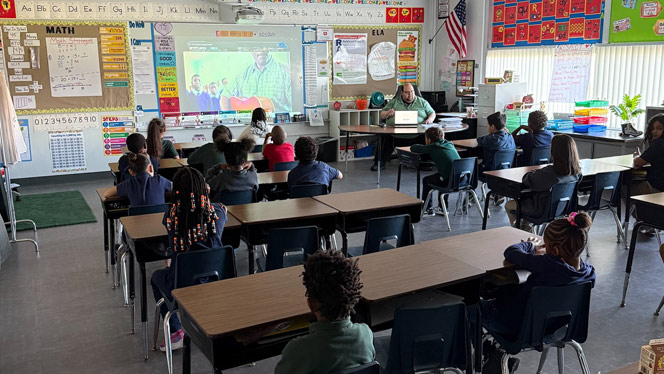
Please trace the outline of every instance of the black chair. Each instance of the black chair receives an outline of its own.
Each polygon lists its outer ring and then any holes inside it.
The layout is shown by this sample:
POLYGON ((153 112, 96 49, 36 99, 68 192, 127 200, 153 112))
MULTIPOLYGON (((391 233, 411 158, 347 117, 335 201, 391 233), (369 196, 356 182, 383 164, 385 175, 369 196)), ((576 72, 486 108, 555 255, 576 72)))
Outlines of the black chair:
MULTIPOLYGON (((419 89, 417 84, 411 84, 413 87, 414 92, 416 96, 421 97, 422 97, 422 95, 419 89)), ((395 94, 394 98, 396 98, 401 97, 401 96, 403 89, 403 85, 399 85, 395 94)))
POLYGON ((296 227, 273 229, 270 230, 268 236, 267 253, 264 260, 258 260, 258 268, 266 271, 299 265, 305 260, 307 256, 314 253, 319 250, 319 242, 318 228, 315 226, 306 226, 302 227, 296 227))
POLYGON ((349 255, 354 256, 367 254, 414 244, 413 232, 411 222, 411 217, 407 214, 384 217, 374 218, 367 220, 367 227, 364 244, 361 254, 356 248, 349 249, 349 255), (396 240, 396 244, 394 247, 385 245, 388 240, 396 240))
MULTIPOLYGON (((516 154, 516 150, 499 150, 494 153, 493 163, 488 167, 481 171, 485 171, 500 170, 512 168, 516 154)), ((486 198, 486 179, 482 172, 478 176, 478 180, 482 183, 481 187, 483 198, 486 198)))
POLYGON ((428 168, 436 165, 431 161, 426 161, 422 160, 423 155, 414 154, 410 152, 404 152, 398 149, 397 150, 397 157, 400 162, 398 169, 396 190, 400 191, 402 168, 404 166, 415 168, 417 175, 416 179, 417 193, 416 197, 421 198, 421 177, 420 173, 423 167, 427 167, 428 168))
POLYGON ((218 193, 214 202, 220 202, 227 206, 247 204, 256 202, 256 191, 252 189, 248 190, 240 191, 223 191, 218 193))
POLYGON ((291 161, 289 162, 283 162, 275 163, 274 166, 274 171, 289 171, 296 167, 298 165, 298 161, 291 161))
MULTIPOLYGON (((526 220, 536 226, 540 226, 539 235, 542 235, 547 224, 555 219, 566 215, 570 213, 574 207, 576 188, 578 181, 556 183, 551 189, 550 193, 551 195, 547 209, 539 216, 533 216, 525 214, 520 214, 521 218, 526 220)), ((520 209, 520 202, 517 200, 518 209, 520 209)), ((519 227, 519 223, 517 222, 517 228, 519 227)))
POLYGON ((466 337, 466 309, 463 303, 459 302, 430 308, 398 308, 394 315, 394 324, 390 340, 388 358, 384 373, 394 374, 413 373, 426 370, 451 371, 461 374, 466 366, 466 349, 469 349, 466 337))
POLYGON ((620 172, 610 172, 608 173, 602 173, 595 175, 594 182, 591 186, 589 198, 585 205, 581 205, 577 208, 589 213, 594 221, 597 211, 606 209, 610 210, 616 222, 617 228, 617 241, 623 240, 625 244, 625 249, 629 245, 620 220, 620 215, 615 208, 621 205, 620 193, 617 193, 620 181, 620 172), (604 199, 604 193, 608 193, 608 199, 604 199))
POLYGON ((373 361, 373 362, 362 365, 355 367, 339 371, 336 371, 330 374, 380 374, 380 366, 377 361, 373 361))
POLYGON ((532 149, 532 150, 530 159, 527 166, 532 166, 548 164, 550 161, 550 147, 536 147, 532 149))
MULTIPOLYGON (((234 250, 231 246, 225 246, 221 248, 211 248, 196 250, 192 250, 178 254, 175 269, 175 289, 192 286, 197 284, 208 283, 225 279, 235 278, 237 274, 235 259, 234 250)), ((157 302, 155 310, 153 350, 156 350, 156 345, 158 337, 158 324, 160 320, 159 310, 164 303, 168 309, 163 322, 163 331, 166 343, 166 356, 169 374, 173 374, 172 361, 172 352, 170 338, 170 318, 178 309, 177 303, 162 291, 162 298, 157 302)))
POLYGON ((517 337, 503 335, 489 330, 489 332, 499 344, 504 353, 502 357, 502 374, 509 374, 507 363, 510 355, 514 355, 524 350, 535 350, 542 353, 540 357, 538 373, 541 373, 550 347, 556 347, 558 354, 559 373, 563 373, 564 357, 564 348, 568 343, 576 351, 583 374, 591 374, 584 354, 580 344, 587 340, 590 297, 592 285, 590 281, 585 283, 558 287, 534 287, 531 292, 517 337))
POLYGON ((295 185, 291 187, 290 192, 290 198, 295 198, 310 197, 322 195, 327 195, 329 187, 323 184, 302 184, 300 185, 295 185))
MULTIPOLYGON (((456 159, 452 164, 452 169, 448 178, 448 185, 444 187, 430 184, 431 190, 425 200, 422 210, 422 216, 428 204, 434 191, 439 191, 439 201, 447 223, 448 231, 451 231, 449 217, 449 213, 446 206, 444 196, 453 193, 459 193, 459 201, 466 201, 466 195, 470 194, 474 197, 476 202, 479 201, 473 185, 476 181, 475 177, 476 157, 456 159)), ((483 213, 481 207, 476 203, 475 205, 481 217, 483 217, 483 213)))

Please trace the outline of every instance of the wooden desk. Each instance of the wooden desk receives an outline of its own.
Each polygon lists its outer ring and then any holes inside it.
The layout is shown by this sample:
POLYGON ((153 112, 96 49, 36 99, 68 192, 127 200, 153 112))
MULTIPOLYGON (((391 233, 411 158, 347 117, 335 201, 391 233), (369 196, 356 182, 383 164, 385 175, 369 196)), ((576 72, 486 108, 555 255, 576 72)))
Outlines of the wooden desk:
POLYGON ((289 171, 277 171, 275 172, 265 172, 257 173, 259 185, 269 185, 286 184, 288 179, 288 175, 289 171))
MULTIPOLYGON (((397 175, 397 183, 396 190, 400 191, 402 168, 405 165, 416 169, 416 197, 422 198, 420 191, 421 191, 421 174, 422 166, 427 166, 431 168, 435 167, 435 163, 431 159, 429 155, 411 151, 409 146, 402 147, 395 147, 397 152, 397 156, 400 162, 397 175)), ((466 152, 466 149, 454 146, 458 153, 462 153, 466 152)))
POLYGON ((252 162, 261 161, 265 160, 262 153, 258 152, 248 153, 248 161, 252 162))
POLYGON ((334 234, 338 211, 311 198, 298 198, 240 205, 228 206, 228 212, 236 218, 242 225, 242 237, 247 244, 249 255, 249 274, 254 274, 254 246, 267 243, 269 229, 313 225, 318 227, 325 236, 334 234))
POLYGON ((119 163, 117 162, 110 162, 112 163, 108 163, 109 169, 110 167, 111 172, 115 174, 120 172, 119 167, 119 163))
POLYGON ((187 167, 189 166, 187 158, 181 158, 176 160, 181 166, 187 167))
POLYGON ((337 221, 336 228, 341 232, 343 241, 342 251, 347 254, 348 242, 347 234, 366 231, 367 219, 402 214, 410 214, 412 223, 418 223, 420 218, 423 201, 411 196, 391 189, 381 188, 382 189, 360 191, 336 194, 323 195, 314 197, 314 199, 340 212, 337 221))
POLYGON ((179 151, 187 149, 195 149, 200 147, 210 142, 183 142, 181 143, 173 143, 174 147, 177 151, 179 151))
POLYGON ((660 230, 664 230, 664 220, 661 218, 664 217, 664 192, 654 194, 634 196, 631 197, 632 204, 635 205, 637 218, 632 229, 632 233, 629 248, 629 252, 626 266, 621 307, 625 307, 625 302, 629 281, 637 240, 639 233, 639 229, 643 226, 651 227, 660 230))
POLYGON ((455 146, 464 148, 469 149, 480 147, 479 146, 477 142, 477 139, 464 139, 462 140, 453 140, 452 142, 455 146))
MULTIPOLYGON (((103 211, 104 237, 104 240, 105 273, 109 273, 109 251, 112 247, 115 252, 115 220, 123 216, 127 215, 127 211, 129 203, 128 199, 117 197, 106 199, 104 196, 107 190, 112 187, 103 187, 96 190, 102 206, 103 211)), ((117 286, 116 277, 116 257, 115 259, 114 251, 110 256, 111 266, 113 270, 113 289, 117 286)))

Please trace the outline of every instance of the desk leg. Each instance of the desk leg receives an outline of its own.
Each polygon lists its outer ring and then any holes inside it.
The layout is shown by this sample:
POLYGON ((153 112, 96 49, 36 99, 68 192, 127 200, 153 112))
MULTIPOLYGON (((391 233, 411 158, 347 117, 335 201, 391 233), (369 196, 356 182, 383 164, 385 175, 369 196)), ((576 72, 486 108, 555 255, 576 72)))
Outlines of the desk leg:
POLYGON ((485 198, 484 211, 483 217, 482 230, 486 230, 488 215, 489 206, 490 198, 492 194, 492 191, 489 191, 486 196, 485 198))
POLYGON ((479 304, 483 290, 484 281, 481 279, 479 287, 478 304, 475 324, 477 326, 475 334, 475 344, 476 342, 475 359, 473 365, 476 373, 482 373, 482 357, 483 353, 482 351, 483 347, 482 336, 483 329, 482 320, 481 309, 479 304))
POLYGON ((255 250, 254 245, 247 243, 248 255, 248 269, 249 275, 254 274, 255 270, 255 250))
POLYGON ((190 374, 191 370, 191 338, 185 332, 183 343, 184 352, 183 353, 183 360, 182 373, 185 374, 190 374))
POLYGON ((116 279, 116 262, 115 239, 115 222, 112 218, 109 222, 109 252, 111 265, 112 279, 113 284, 112 287, 114 290, 117 286, 116 279))
POLYGON ((148 361, 148 337, 147 314, 147 293, 146 274, 146 270, 145 263, 139 263, 140 276, 141 280, 141 318, 142 326, 143 342, 144 360, 148 361))
POLYGON ((419 162, 418 163, 416 167, 417 167, 417 172, 416 179, 417 177, 416 186, 416 193, 417 193, 416 197, 419 199, 421 199, 421 192, 420 194, 421 188, 421 172, 419 162))
POLYGON ((636 243, 640 227, 645 224, 641 221, 636 221, 632 231, 632 235, 630 243, 629 252, 626 266, 623 290, 622 300, 620 306, 625 307, 625 303, 628 285, 634 256, 636 243))
POLYGON ((520 199, 516 199, 517 207, 516 214, 515 227, 518 229, 522 228, 521 227, 521 214, 520 199))
POLYGON ((377 137, 377 151, 376 149, 377 155, 377 188, 380 188, 381 164, 382 154, 382 148, 381 141, 382 143, 382 138, 380 134, 378 134, 377 137))
POLYGON ((340 231, 342 238, 342 251, 346 257, 347 255, 348 257, 348 236, 346 232, 344 231, 340 231))
POLYGON ((106 211, 104 210, 103 218, 104 226, 104 246, 105 268, 105 273, 109 273, 109 257, 108 259, 109 253, 109 234, 109 220, 106 211))
MULTIPOLYGON (((623 231, 625 239, 625 249, 628 249, 626 240, 628 233, 629 227, 629 223, 631 211, 631 192, 632 176, 632 172, 630 168, 625 174, 626 181, 623 182, 626 191, 625 192, 626 196, 625 203, 625 213, 624 211, 625 216, 624 220, 623 231)), ((635 228, 632 229, 635 230, 635 228)))
POLYGON ((134 262, 135 260, 131 249, 128 253, 129 257, 128 261, 129 275, 128 279, 129 287, 129 293, 131 308, 131 334, 135 334, 135 271, 134 262))
POLYGON ((349 142, 350 132, 347 131, 346 134, 346 138, 345 159, 345 172, 347 172, 348 162, 348 158, 349 142))

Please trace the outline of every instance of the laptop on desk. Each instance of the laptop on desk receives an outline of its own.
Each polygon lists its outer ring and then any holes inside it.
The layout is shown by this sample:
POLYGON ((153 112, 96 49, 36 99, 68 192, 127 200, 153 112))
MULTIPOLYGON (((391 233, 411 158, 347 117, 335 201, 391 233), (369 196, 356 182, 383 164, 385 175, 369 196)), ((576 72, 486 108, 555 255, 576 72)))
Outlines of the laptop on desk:
POLYGON ((394 127, 418 127, 418 111, 395 111, 394 118, 394 127))

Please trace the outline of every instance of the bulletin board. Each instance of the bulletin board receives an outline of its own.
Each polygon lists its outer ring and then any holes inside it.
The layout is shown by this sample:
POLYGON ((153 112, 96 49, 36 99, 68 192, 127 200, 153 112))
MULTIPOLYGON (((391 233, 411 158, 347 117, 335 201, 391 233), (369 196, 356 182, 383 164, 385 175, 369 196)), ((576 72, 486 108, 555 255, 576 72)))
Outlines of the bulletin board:
POLYGON ((642 42, 664 42, 664 2, 655 0, 612 0, 611 11, 611 29, 609 39, 609 43, 642 42))
MULTIPOLYGON (((397 54, 395 61, 397 70, 394 78, 385 80, 375 80, 367 73, 366 84, 335 85, 331 78, 329 85, 330 96, 331 100, 349 100, 368 97, 374 92, 378 91, 389 97, 393 95, 396 91, 398 84, 403 83, 419 84, 421 65, 421 40, 422 34, 420 26, 403 25, 397 26, 379 26, 334 26, 335 33, 367 33, 367 54, 372 46, 381 42, 391 42, 396 44, 397 54), (399 52, 400 46, 405 46, 401 43, 414 44, 415 48, 414 59, 399 52), (410 34, 407 38, 399 37, 404 34, 410 34), (407 80, 403 79, 407 73, 407 80)), ((328 54, 330 59, 334 57, 333 43, 329 43, 329 50, 328 54)))
POLYGON ((72 22, 50 21, 6 21, 0 23, 2 27, 2 67, 7 69, 10 90, 15 107, 20 114, 115 111, 134 110, 133 88, 130 52, 126 24, 122 22, 72 22))
POLYGON ((601 43, 605 0, 532 0, 528 1, 506 0, 493 0, 491 48, 522 46, 554 45, 571 44, 586 44, 601 43))

